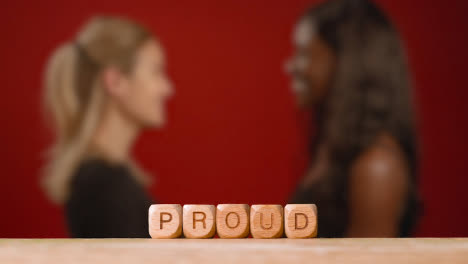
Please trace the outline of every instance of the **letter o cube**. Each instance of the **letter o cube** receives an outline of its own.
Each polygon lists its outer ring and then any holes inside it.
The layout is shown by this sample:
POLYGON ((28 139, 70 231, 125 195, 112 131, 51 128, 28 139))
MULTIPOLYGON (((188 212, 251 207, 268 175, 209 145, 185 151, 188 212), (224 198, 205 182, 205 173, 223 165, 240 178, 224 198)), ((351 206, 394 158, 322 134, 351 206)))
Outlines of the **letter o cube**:
POLYGON ((182 208, 180 204, 155 204, 150 206, 149 211, 148 217, 149 223, 149 233, 152 238, 175 238, 180 236, 182 232, 182 208))
POLYGON ((216 223, 217 233, 220 238, 246 238, 249 234, 249 213, 250 207, 246 204, 220 204, 217 206, 216 217, 216 223))

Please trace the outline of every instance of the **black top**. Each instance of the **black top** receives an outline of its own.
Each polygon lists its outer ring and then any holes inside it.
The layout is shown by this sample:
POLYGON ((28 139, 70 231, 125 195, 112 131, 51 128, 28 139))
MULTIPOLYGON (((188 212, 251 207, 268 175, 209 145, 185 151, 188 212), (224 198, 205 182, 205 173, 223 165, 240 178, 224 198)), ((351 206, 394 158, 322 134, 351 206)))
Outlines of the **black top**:
POLYGON ((324 191, 332 188, 323 181, 306 188, 300 183, 289 202, 292 204, 316 204, 317 210, 318 237, 344 237, 345 235, 347 223, 347 203, 344 188, 340 188, 342 193, 335 191, 331 194, 324 191))
POLYGON ((71 182, 71 191, 70 196, 65 206, 66 216, 70 235, 75 238, 142 238, 149 237, 148 226, 148 209, 152 202, 141 185, 136 181, 135 177, 131 175, 129 168, 123 165, 114 165, 102 160, 95 159, 83 162, 74 175, 71 182))
MULTIPOLYGON (((292 204, 308 204, 313 203, 317 205, 318 223, 318 237, 344 237, 346 234, 346 230, 348 223, 348 213, 349 205, 347 200, 348 186, 346 182, 337 186, 329 186, 326 182, 321 181, 308 187, 304 187, 301 183, 297 188, 290 202, 292 204), (331 188, 337 190, 329 194, 326 190, 331 188)), ((419 204, 413 191, 407 197, 404 212, 399 221, 398 237, 406 237, 410 236, 419 214, 419 204)))

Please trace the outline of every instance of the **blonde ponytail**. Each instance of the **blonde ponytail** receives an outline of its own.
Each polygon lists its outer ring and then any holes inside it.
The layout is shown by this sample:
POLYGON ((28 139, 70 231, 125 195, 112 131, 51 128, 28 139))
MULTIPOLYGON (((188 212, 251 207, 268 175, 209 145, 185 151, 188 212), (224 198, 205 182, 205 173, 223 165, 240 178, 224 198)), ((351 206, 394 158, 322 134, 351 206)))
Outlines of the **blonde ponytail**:
POLYGON ((75 73, 77 66, 77 53, 72 43, 67 43, 58 48, 56 52, 52 56, 47 66, 45 78, 45 105, 50 109, 46 109, 55 115, 55 123, 57 134, 57 138, 64 139, 68 137, 70 125, 69 124, 73 120, 77 113, 78 105, 77 99, 75 95, 75 77, 76 79, 75 73))
MULTIPOLYGON (((44 170, 45 177, 43 179, 42 184, 48 197, 53 201, 60 204, 65 202, 68 197, 70 183, 73 173, 90 152, 91 140, 98 126, 106 96, 99 79, 100 70, 108 65, 112 64, 126 71, 131 65, 132 57, 138 47, 150 36, 149 32, 139 25, 125 19, 112 17, 98 17, 91 20, 78 35, 78 40, 64 44, 57 49, 51 57, 46 67, 44 100, 45 110, 52 118, 56 139, 48 154, 49 161, 44 170)), ((141 173, 137 173, 137 178, 142 179, 141 173)))

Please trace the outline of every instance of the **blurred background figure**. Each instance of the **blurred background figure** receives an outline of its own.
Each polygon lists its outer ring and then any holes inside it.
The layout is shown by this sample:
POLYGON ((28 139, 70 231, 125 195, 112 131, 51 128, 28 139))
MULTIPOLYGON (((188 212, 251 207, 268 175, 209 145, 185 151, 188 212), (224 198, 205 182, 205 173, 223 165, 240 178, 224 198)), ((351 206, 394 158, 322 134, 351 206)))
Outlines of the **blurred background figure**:
MULTIPOLYGON (((390 206, 410 206, 418 195, 410 184, 415 178, 424 207, 419 221, 415 210, 400 210, 415 213, 410 217, 395 214, 396 209, 388 210, 389 222, 382 223, 395 230, 384 235, 403 235, 403 225, 413 237, 445 237, 468 236, 468 204, 466 168, 468 161, 468 91, 465 87, 468 38, 466 13, 468 1, 372 0, 399 31, 396 37, 378 16, 359 15, 347 8, 350 3, 325 0, 251 1, 226 0, 174 1, 106 1, 16 0, 2 2, 0 28, 4 41, 0 42, 1 125, 0 148, 1 179, 0 198, 3 214, 0 220, 0 237, 17 238, 61 238, 86 235, 69 229, 72 218, 89 221, 81 227, 102 225, 100 236, 111 236, 109 229, 146 236, 146 220, 133 220, 139 224, 122 223, 132 217, 143 219, 147 210, 139 209, 153 197, 159 203, 204 204, 233 203, 262 204, 284 204, 295 201, 319 202, 320 236, 351 235, 352 226, 364 226, 353 221, 358 205, 355 187, 362 187, 365 201, 376 201, 367 186, 363 179, 358 186, 350 181, 366 174, 353 174, 364 154, 378 146, 379 153, 395 158, 394 163, 407 163, 404 176, 391 177, 393 183, 399 178, 403 183, 387 186, 413 195, 392 193, 391 198, 401 198, 390 206), (164 54, 170 61, 164 66, 172 81, 177 84, 177 97, 164 103, 167 91, 157 96, 143 96, 142 85, 136 85, 140 53, 149 41, 137 41, 140 30, 132 31, 119 23, 118 38, 113 27, 88 27, 83 25, 98 14, 112 14, 141 24, 164 44, 164 54), (290 89, 291 78, 284 71, 284 61, 295 51, 290 39, 301 17, 309 7, 318 7, 302 20, 311 20, 309 50, 320 47, 325 51, 297 56, 309 70, 295 70, 307 92, 299 97, 302 108, 297 107, 295 94, 290 89), (74 78, 73 61, 80 56, 80 83, 89 78, 107 80, 98 87, 82 84, 79 89, 73 85, 56 85, 55 100, 47 99, 48 112, 55 130, 47 128, 42 111, 44 72, 52 54, 60 44, 75 42, 86 52, 79 56, 73 45, 65 45, 56 61, 61 62, 50 80, 74 78), (112 140, 114 148, 122 149, 125 141, 132 150, 127 158, 115 158, 101 138, 112 140), (95 194, 97 198, 83 197, 82 210, 70 210, 75 193, 95 194), (129 54, 135 54, 130 73, 115 67, 129 54), (87 62, 86 55, 103 64, 97 71, 87 62), (119 95, 114 88, 127 86, 128 82, 128 96, 119 95), (404 136, 399 132, 416 127, 416 136, 404 136), (366 71, 371 77, 362 85, 355 84, 366 71), (157 181, 146 185, 141 169, 157 181), (411 104, 410 90, 405 88, 409 82, 418 104, 411 104), (125 175, 106 180, 107 170, 125 175), (54 121, 55 108, 67 125, 54 121), (129 105, 132 97, 140 95, 139 106, 129 105), (400 225, 404 219, 418 222, 413 230, 410 224, 400 225), (44 195, 46 186, 47 193, 63 206, 57 206, 44 195), (125 208, 135 200, 142 200, 141 206, 125 208), (405 81, 406 59, 410 74, 410 82, 405 81), (64 179, 56 178, 59 170, 68 171, 64 179), (412 117, 410 105, 416 111, 417 123, 411 121, 412 117), (119 215, 116 223, 105 220, 111 215, 119 215), (369 136, 351 127, 360 124, 369 136), (107 130, 108 124, 129 123, 107 130), (155 122, 159 114, 170 122, 155 122), (355 32, 349 24, 362 23, 355 32), (121 130, 116 140, 110 131, 121 130), (147 105, 152 113, 140 114, 147 105), (400 53, 399 40, 403 44, 405 55, 400 53), (386 39, 382 45, 374 45, 378 39, 386 39), (43 157, 53 144, 55 151, 43 157), (107 209, 93 214, 100 205, 107 209), (125 185, 119 177, 134 182, 125 185), (130 160, 138 160, 138 171, 130 160), (113 207, 122 204, 124 213, 113 207), (117 191, 122 197, 106 195, 117 191), (84 140, 91 146, 84 151, 84 140), (39 177, 48 183, 39 185, 39 177), (328 74, 317 73, 332 68, 328 74), (102 183, 90 184, 101 179, 102 183)), ((165 75, 156 68, 154 77, 165 75)), ((358 220, 373 219, 368 215, 358 220)))
POLYGON ((130 153, 132 147, 141 130, 148 127, 161 127, 165 121, 165 101, 171 93, 171 85, 166 75, 164 53, 160 44, 150 32, 142 26, 122 18, 101 16, 92 18, 78 33, 74 39, 60 46, 53 54, 46 69, 45 92, 45 105, 54 126, 56 139, 51 151, 50 161, 45 169, 44 187, 47 194, 53 201, 64 205, 70 236, 75 237, 147 237, 147 210, 152 201, 143 188, 150 181, 147 175, 133 162, 130 153))
POLYGON ((415 131, 412 96, 406 58, 398 32, 384 14, 369 0, 335 0, 326 2, 308 11, 300 20, 295 29, 295 55, 287 65, 292 78, 292 84, 299 105, 314 112, 317 129, 313 142, 311 164, 290 203, 317 203, 319 210, 319 237, 393 237, 410 235, 419 213, 417 188, 418 158, 417 136, 415 131))

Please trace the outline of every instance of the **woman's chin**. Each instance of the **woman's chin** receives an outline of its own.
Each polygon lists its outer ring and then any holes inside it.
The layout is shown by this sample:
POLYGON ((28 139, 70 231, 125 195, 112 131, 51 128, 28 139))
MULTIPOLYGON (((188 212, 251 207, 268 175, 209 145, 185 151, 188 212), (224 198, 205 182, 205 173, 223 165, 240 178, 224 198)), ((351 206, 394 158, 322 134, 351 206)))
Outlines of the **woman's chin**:
POLYGON ((312 103, 311 102, 308 95, 309 94, 304 91, 295 91, 295 96, 296 106, 301 109, 310 107, 312 103))
POLYGON ((152 129, 153 128, 160 128, 165 126, 167 121, 166 118, 167 117, 161 116, 157 117, 155 117, 148 119, 142 120, 139 122, 141 127, 144 128, 152 129))

